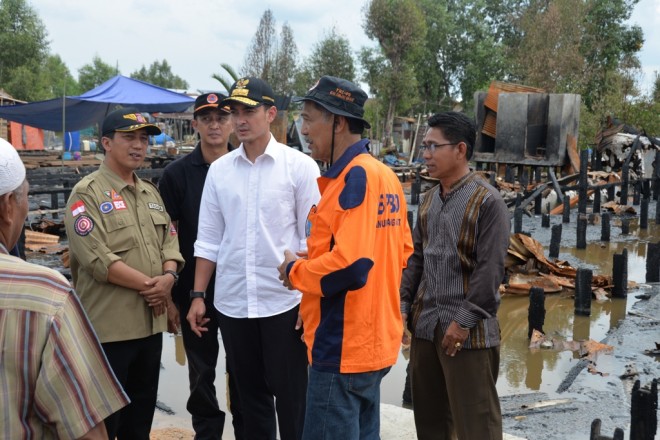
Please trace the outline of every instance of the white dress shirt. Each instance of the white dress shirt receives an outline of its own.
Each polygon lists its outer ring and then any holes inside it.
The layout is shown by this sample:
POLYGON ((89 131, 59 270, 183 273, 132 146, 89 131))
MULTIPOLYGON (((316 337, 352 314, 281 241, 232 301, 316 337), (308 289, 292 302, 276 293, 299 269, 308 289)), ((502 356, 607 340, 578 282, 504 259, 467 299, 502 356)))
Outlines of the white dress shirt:
POLYGON ((194 248, 194 255, 217 263, 214 305, 222 314, 236 318, 253 318, 273 316, 290 310, 301 301, 301 292, 287 290, 279 279, 278 265, 284 260, 284 250, 306 250, 306 220, 310 209, 320 198, 317 181, 321 171, 315 161, 297 150, 280 143, 272 136, 265 151, 253 164, 247 157, 243 145, 213 162, 206 178, 200 208, 198 233, 194 248))

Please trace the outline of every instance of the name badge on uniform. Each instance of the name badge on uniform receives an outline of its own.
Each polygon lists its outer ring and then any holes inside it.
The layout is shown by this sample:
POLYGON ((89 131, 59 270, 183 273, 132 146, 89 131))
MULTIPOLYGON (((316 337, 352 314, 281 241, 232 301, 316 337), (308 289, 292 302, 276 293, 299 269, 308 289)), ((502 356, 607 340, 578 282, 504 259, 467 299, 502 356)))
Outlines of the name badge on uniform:
POLYGON ((164 207, 159 204, 153 202, 149 202, 148 204, 148 208, 151 209, 157 210, 161 212, 164 212, 164 207))

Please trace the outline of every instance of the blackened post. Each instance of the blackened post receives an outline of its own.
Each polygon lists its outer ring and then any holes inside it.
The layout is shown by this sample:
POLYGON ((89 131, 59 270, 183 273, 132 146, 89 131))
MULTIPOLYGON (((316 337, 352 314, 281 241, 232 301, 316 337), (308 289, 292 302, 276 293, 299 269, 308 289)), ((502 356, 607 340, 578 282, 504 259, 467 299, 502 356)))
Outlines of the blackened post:
MULTIPOLYGON (((536 198, 534 203, 535 215, 541 215, 542 213, 542 209, 543 197, 542 193, 539 193, 539 194, 536 198)), ((535 182, 539 185, 541 184, 542 176, 541 167, 534 167, 535 182)))
POLYGON ((647 251, 646 266, 646 283, 655 282, 660 282, 660 242, 656 243, 648 243, 647 251))
POLYGON ((559 254, 560 245, 562 232, 562 224, 553 225, 551 229, 551 241, 549 249, 549 258, 558 258, 559 254))
POLYGON ((649 202, 649 198, 645 198, 641 200, 639 225, 640 229, 647 229, 648 227, 648 218, 649 202))
POLYGON ((60 209, 59 208, 59 193, 55 192, 51 193, 51 209, 53 210, 52 215, 53 219, 57 219, 59 216, 58 212, 56 210, 60 209))
POLYGON ((514 175, 513 170, 511 166, 507 164, 505 170, 505 182, 510 183, 514 183, 514 175))
POLYGON ((516 207, 514 211, 514 233, 521 233, 522 231, 522 221, 523 209, 519 207, 516 207))
POLYGON ((628 260, 627 249, 624 248, 621 254, 613 254, 613 278, 612 297, 617 298, 626 298, 627 296, 628 271, 627 264, 628 260))
POLYGON ((550 227, 550 218, 549 214, 545 213, 547 214, 542 214, 542 221, 541 225, 543 228, 547 228, 550 227))
POLYGON ((564 198, 563 211, 563 215, 562 219, 563 223, 570 223, 570 198, 566 196, 564 198))
POLYGON ((412 233, 413 227, 414 215, 413 211, 409 211, 411 210, 407 211, 407 219, 409 227, 412 233))
POLYGON ((496 187, 496 172, 494 171, 490 171, 489 180, 490 185, 494 187, 496 187))
POLYGON ((631 415, 630 440, 653 440, 657 431, 657 418, 656 414, 657 408, 657 379, 653 379, 651 389, 641 388, 639 379, 636 381, 633 387, 631 397, 631 415))
POLYGON ((649 180, 642 180, 641 185, 641 193, 642 199, 645 198, 651 198, 651 181, 649 180))
POLYGON ((596 149, 592 150, 591 170, 595 171, 601 171, 602 169, 602 153, 596 149))
POLYGON ((638 206, 640 205, 641 197, 641 186, 639 181, 636 181, 633 186, 633 204, 634 206, 638 206))
POLYGON ((601 241, 604 241, 609 242, 610 240, 610 216, 609 212, 604 212, 601 217, 601 226, 602 224, 601 233, 601 241))
POLYGON ((580 151, 580 170, 578 188, 578 214, 586 214, 586 210, 588 199, 587 190, 588 178, 587 174, 588 170, 588 150, 584 149, 580 151))
POLYGON ((413 183, 411 185, 411 205, 417 205, 419 202, 419 196, 421 189, 421 181, 420 170, 418 167, 415 172, 415 179, 413 183))
POLYGON ((655 221, 656 225, 660 225, 660 198, 656 200, 656 219, 655 221))
POLYGON ((587 222, 587 218, 586 214, 579 213, 577 221, 577 228, 576 249, 586 249, 586 240, 587 222))
POLYGON ((551 179, 554 188, 557 195, 557 199, 559 203, 563 203, 564 201, 564 196, 562 192, 554 171, 553 167, 549 167, 548 169, 548 173, 551 179))
POLYGON ((592 292, 591 288, 592 280, 592 270, 578 267, 575 280, 575 315, 590 316, 591 300, 592 292))
POLYGON ((515 202, 515 208, 520 207, 520 206, 522 202, 522 194, 517 192, 515 202))
POLYGON ((591 426, 590 440, 624 440, 624 431, 620 428, 615 428, 614 434, 612 438, 602 435, 601 434, 601 419, 594 419, 591 426))
POLYGON ((607 188, 607 197, 608 201, 613 201, 615 197, 616 190, 615 186, 611 186, 607 188))
POLYGON ((628 235, 630 230, 630 218, 628 217, 622 217, 621 220, 621 234, 624 235, 628 235))
POLYGON ((543 328, 546 311, 545 310, 545 297, 543 288, 537 287, 532 287, 530 290, 528 316, 528 339, 530 339, 534 329, 544 334, 543 328))
POLYGON ((518 169, 519 173, 519 178, 521 186, 521 191, 523 192, 527 191, 527 187, 529 182, 529 173, 527 167, 522 167, 522 166, 518 169))
POLYGON ((596 214, 601 212, 601 194, 600 190, 596 189, 594 193, 594 199, 592 208, 592 212, 596 214))

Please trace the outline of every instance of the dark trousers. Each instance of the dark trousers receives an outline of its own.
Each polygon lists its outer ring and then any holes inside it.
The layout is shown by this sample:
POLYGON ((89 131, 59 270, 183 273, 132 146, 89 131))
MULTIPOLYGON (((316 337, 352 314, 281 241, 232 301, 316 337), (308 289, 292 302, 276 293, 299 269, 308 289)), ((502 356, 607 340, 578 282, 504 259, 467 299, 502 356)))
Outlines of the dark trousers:
POLYGON ((276 439, 276 419, 279 426, 280 440, 298 440, 302 437, 305 409, 307 382, 307 365, 306 348, 301 339, 302 330, 295 330, 295 325, 298 315, 298 306, 286 312, 271 317, 248 319, 250 318, 237 319, 218 313, 218 320, 227 357, 228 367, 234 373, 243 415, 244 429, 244 439, 272 440, 276 439))
POLYGON ((502 440, 502 419, 496 384, 499 368, 499 347, 483 349, 462 349, 453 357, 446 355, 441 343, 444 335, 438 324, 433 342, 413 337, 412 341, 410 361, 415 422, 418 440, 444 439, 473 440, 502 440))
MULTIPOLYGON (((195 440, 221 439, 224 428, 225 414, 219 407, 214 383, 216 375, 216 368, 219 351, 218 331, 219 331, 215 309, 212 304, 206 303, 207 310, 206 317, 210 319, 206 326, 208 330, 199 337, 193 333, 186 318, 190 305, 190 300, 186 297, 176 302, 180 314, 181 328, 188 365, 190 392, 186 407, 192 418, 192 423, 195 433, 195 440)), ((233 424, 236 440, 242 440, 242 422, 240 407, 231 372, 227 368, 228 376, 228 395, 229 407, 233 417, 233 424)))
POLYGON ((155 410, 157 395, 162 347, 162 334, 160 333, 144 338, 125 341, 103 343, 102 347, 115 375, 130 399, 131 403, 104 420, 109 439, 130 440, 148 440, 155 410))

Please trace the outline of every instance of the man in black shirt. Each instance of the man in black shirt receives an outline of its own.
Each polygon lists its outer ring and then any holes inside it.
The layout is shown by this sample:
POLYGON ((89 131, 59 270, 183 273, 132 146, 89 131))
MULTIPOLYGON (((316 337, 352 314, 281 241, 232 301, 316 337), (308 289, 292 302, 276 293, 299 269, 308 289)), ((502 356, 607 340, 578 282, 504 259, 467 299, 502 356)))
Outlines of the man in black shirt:
MULTIPOLYGON (((191 301, 189 294, 193 287, 195 270, 194 243, 197 238, 199 210, 204 184, 210 164, 233 148, 229 143, 229 137, 232 131, 229 109, 219 105, 225 96, 214 93, 199 95, 195 102, 192 126, 199 134, 200 140, 192 153, 167 165, 158 185, 167 210, 178 231, 180 250, 186 262, 177 284, 171 292, 180 316, 180 322, 189 369, 190 395, 186 408, 191 414, 196 439, 221 439, 226 415, 219 407, 214 384, 217 359, 219 351, 218 330, 213 304, 214 292, 214 276, 210 281, 205 298, 207 314, 205 327, 209 330, 198 337, 192 332, 186 319, 191 301)), ((229 384, 233 422, 236 439, 242 439, 242 427, 239 406, 230 373, 229 384)))

